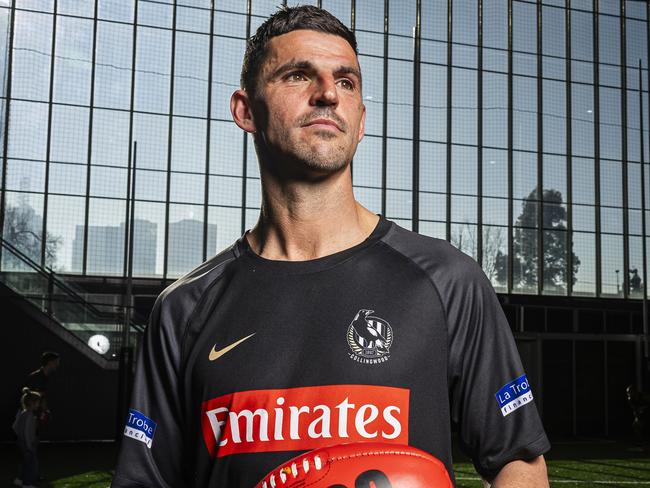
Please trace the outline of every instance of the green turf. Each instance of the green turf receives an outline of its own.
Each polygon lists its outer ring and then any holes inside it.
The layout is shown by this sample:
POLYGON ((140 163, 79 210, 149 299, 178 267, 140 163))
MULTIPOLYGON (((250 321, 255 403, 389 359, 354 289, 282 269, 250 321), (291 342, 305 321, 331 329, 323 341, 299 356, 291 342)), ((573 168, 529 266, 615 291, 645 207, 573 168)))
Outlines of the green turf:
MULTIPOLYGON (((639 447, 625 442, 594 441, 588 442, 555 443, 551 452, 546 455, 550 481, 553 488, 632 487, 636 486, 650 488, 650 446, 639 447)), ((41 445, 41 460, 44 473, 48 481, 41 484, 41 488, 105 488, 109 486, 116 455, 115 444, 100 444, 41 445)), ((0 446, 0 487, 11 485, 19 459, 13 446, 0 446)), ((455 468, 458 488, 483 488, 482 484, 472 465, 456 453, 455 468)))

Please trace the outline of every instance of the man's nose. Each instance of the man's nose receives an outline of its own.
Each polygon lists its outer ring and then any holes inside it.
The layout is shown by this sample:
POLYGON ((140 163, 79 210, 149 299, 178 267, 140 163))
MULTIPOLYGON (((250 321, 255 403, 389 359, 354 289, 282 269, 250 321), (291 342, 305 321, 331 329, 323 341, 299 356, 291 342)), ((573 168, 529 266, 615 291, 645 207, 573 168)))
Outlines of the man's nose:
POLYGON ((333 77, 322 77, 318 79, 311 97, 310 104, 317 106, 325 106, 338 105, 338 95, 336 83, 333 77))

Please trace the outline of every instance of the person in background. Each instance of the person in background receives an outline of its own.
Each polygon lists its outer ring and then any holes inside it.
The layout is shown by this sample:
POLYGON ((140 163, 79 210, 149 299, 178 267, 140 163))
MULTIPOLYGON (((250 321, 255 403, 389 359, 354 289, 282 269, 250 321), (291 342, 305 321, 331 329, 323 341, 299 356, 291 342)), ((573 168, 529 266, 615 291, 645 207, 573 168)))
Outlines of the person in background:
POLYGON ((37 450, 38 443, 37 428, 37 412, 40 406, 42 395, 25 387, 21 397, 21 409, 17 414, 12 427, 17 437, 17 443, 23 459, 20 475, 14 481, 14 485, 26 488, 34 487, 39 478, 39 472, 37 450))
POLYGON ((57 352, 47 351, 41 355, 41 367, 28 375, 24 383, 24 387, 32 391, 38 392, 41 396, 40 405, 36 414, 38 421, 38 428, 44 428, 49 423, 51 416, 47 401, 48 385, 51 376, 58 368, 60 364, 60 356, 57 352))

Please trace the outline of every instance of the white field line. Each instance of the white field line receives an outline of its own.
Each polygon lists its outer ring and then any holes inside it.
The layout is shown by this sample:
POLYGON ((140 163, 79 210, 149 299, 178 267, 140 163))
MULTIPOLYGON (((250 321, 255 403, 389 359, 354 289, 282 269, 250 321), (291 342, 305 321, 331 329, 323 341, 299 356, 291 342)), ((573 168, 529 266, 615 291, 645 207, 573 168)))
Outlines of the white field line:
MULTIPOLYGON (((650 485, 650 481, 627 481, 611 480, 607 481, 603 480, 558 480, 550 479, 550 484, 563 483, 588 484, 613 484, 620 485, 618 484, 641 485, 650 485)), ((458 475, 455 479, 463 481, 481 481, 482 479, 478 477, 458 477, 458 475)))

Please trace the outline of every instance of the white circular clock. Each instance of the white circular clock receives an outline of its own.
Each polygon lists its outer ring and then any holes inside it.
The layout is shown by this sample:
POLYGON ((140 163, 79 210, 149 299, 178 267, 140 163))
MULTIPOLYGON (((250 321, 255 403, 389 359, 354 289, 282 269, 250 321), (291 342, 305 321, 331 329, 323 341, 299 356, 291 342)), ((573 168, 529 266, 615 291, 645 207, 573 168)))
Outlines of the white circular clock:
POLYGON ((108 351, 110 347, 110 343, 109 339, 105 336, 101 334, 96 334, 91 337, 88 341, 88 345, 94 350, 100 354, 104 354, 108 351))

